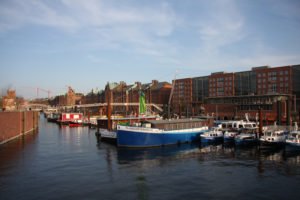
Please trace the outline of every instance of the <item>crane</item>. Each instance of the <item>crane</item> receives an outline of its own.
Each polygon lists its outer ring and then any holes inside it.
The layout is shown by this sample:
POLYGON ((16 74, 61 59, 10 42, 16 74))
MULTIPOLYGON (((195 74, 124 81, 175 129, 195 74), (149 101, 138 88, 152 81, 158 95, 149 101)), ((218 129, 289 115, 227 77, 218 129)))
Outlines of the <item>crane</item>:
POLYGON ((169 99, 168 104, 168 119, 170 119, 170 111, 171 101, 173 94, 173 93, 175 86, 176 77, 178 73, 178 71, 177 69, 175 75, 172 85, 172 87, 169 99))
POLYGON ((41 88, 37 87, 26 86, 23 86, 23 88, 29 88, 33 89, 37 91, 37 99, 39 96, 39 92, 40 90, 44 92, 48 93, 48 98, 50 98, 50 94, 51 92, 52 91, 41 88))

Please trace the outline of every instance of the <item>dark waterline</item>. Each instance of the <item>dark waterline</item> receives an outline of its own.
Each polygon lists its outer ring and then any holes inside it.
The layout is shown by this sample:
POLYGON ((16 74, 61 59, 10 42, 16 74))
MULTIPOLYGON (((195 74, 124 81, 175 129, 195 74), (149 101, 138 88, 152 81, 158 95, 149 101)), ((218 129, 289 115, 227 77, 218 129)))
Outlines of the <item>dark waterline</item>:
POLYGON ((300 151, 286 151, 282 148, 276 149, 254 147, 248 148, 237 148, 231 145, 212 145, 202 146, 198 144, 188 144, 146 149, 120 149, 112 145, 97 141, 94 130, 83 127, 76 128, 60 127, 53 123, 49 123, 41 116, 38 133, 29 134, 4 145, 0 146, 0 199, 147 199, 299 199, 300 191, 300 151))

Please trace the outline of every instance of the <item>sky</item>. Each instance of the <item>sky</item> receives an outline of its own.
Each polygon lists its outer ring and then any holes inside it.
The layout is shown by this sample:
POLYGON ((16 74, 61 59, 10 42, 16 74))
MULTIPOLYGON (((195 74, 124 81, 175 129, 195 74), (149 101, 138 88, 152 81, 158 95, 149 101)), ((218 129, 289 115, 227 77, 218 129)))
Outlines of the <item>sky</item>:
MULTIPOLYGON (((178 70, 176 78, 189 78, 209 75, 213 72, 223 71, 228 72, 247 71, 253 67, 269 65, 273 67, 300 64, 300 0, 262 0, 258 1, 240 0, 127 0, 120 1, 114 0, 25 0, 0 0, 0 89, 2 94, 8 89, 16 89, 17 95, 31 99, 37 97, 36 88, 41 88, 51 91, 50 96, 66 93, 69 85, 78 93, 87 93, 93 90, 102 90, 108 82, 117 82, 124 81, 129 85, 139 81, 147 84, 153 80, 172 82, 178 70)), ((39 91, 39 97, 48 97, 47 92, 39 91)))

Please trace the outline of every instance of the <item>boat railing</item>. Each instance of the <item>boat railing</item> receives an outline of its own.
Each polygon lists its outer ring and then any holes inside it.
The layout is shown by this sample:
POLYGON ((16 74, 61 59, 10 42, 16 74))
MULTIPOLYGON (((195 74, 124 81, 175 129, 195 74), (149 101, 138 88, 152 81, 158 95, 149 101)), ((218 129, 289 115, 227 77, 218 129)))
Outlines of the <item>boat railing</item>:
POLYGON ((137 126, 130 126, 122 125, 118 125, 118 130, 123 130, 138 131, 145 131, 150 132, 159 133, 163 132, 163 130, 158 128, 152 128, 137 126))
POLYGON ((177 129, 169 128, 162 128, 164 129, 157 128, 153 128, 138 126, 134 126, 118 125, 118 130, 124 130, 139 131, 143 131, 156 133, 160 133, 170 131, 180 132, 188 130, 194 131, 197 130, 206 131, 208 130, 208 126, 196 127, 192 128, 188 127, 182 128, 178 127, 177 129))

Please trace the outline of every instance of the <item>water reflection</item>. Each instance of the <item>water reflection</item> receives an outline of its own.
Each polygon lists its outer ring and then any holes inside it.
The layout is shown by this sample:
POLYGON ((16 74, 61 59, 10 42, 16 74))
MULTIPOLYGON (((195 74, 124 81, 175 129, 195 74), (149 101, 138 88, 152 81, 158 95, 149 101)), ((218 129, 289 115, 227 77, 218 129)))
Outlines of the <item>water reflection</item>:
MULTIPOLYGON (((299 173, 300 159, 300 151, 286 151, 284 147, 275 147, 277 148, 270 147, 256 146, 244 147, 236 146, 233 144, 216 143, 212 144, 190 144, 174 145, 152 148, 118 148, 112 145, 106 146, 106 158, 108 166, 111 166, 111 151, 116 151, 117 162, 121 165, 135 165, 146 169, 155 166, 159 166, 170 165, 170 163, 180 161, 197 160, 201 162, 213 161, 214 160, 218 161, 217 165, 222 166, 241 166, 256 167, 258 174, 263 174, 270 170, 283 169, 282 173, 291 174, 295 174, 299 173)), ((99 140, 98 147, 103 149, 103 144, 99 140)))
MULTIPOLYGON (((38 130, 37 130, 24 135, 19 137, 5 144, 0 146, 0 178, 1 178, 7 175, 7 171, 13 171, 15 167, 16 168, 19 166, 15 164, 22 160, 22 158, 26 156, 28 158, 32 157, 34 155, 32 154, 28 154, 24 152, 25 149, 30 150, 28 151, 34 152, 36 148, 36 145, 34 145, 38 136, 38 130)), ((1 181, 0 185, 6 184, 5 183, 1 181)))
POLYGON ((208 199, 233 199, 245 197, 249 199, 297 199, 299 195, 291 192, 298 189, 300 177, 300 153, 296 151, 287 151, 283 148, 269 148, 254 146, 247 148, 236 147, 232 144, 200 144, 202 143, 175 145, 155 148, 137 149, 122 149, 108 143, 98 141, 94 131, 84 127, 71 128, 67 127, 60 127, 56 124, 47 122, 41 119, 39 133, 31 134, 0 147, 0 199, 99 199, 193 199, 203 198, 208 199))
POLYGON ((147 178, 143 175, 139 175, 136 179, 137 195, 137 199, 141 200, 145 200, 149 199, 149 195, 148 191, 149 191, 147 184, 147 178))

